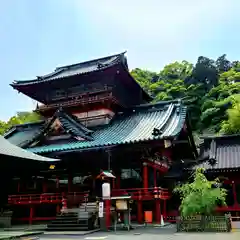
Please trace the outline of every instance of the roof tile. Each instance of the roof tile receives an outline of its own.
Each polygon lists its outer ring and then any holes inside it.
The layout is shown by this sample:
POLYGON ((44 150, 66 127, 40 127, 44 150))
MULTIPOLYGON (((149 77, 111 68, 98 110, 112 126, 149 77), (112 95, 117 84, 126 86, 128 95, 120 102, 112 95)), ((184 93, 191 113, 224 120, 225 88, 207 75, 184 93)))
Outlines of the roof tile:
POLYGON ((124 53, 120 53, 122 54, 119 54, 102 58, 89 61, 71 65, 60 67, 55 69, 55 71, 46 75, 40 76, 33 80, 20 81, 16 81, 12 83, 12 86, 16 85, 22 85, 37 84, 41 82, 45 82, 57 79, 65 78, 70 76, 79 75, 87 73, 94 72, 108 68, 121 62, 124 56, 124 53))
POLYGON ((209 170, 212 169, 214 170, 219 169, 228 169, 239 168, 240 166, 240 136, 239 139, 226 139, 226 137, 224 138, 218 138, 211 140, 211 144, 207 143, 210 141, 205 141, 205 152, 209 152, 209 158, 213 158, 213 155, 217 163, 212 166, 207 162, 201 164, 195 167, 201 167, 209 170), (208 145, 207 149, 206 145, 208 145))
POLYGON ((177 103, 172 102, 167 104, 167 108, 165 108, 166 104, 159 105, 153 112, 153 108, 150 112, 149 109, 136 109, 136 111, 129 114, 117 117, 109 125, 100 128, 93 132, 91 135, 93 139, 92 141, 83 141, 81 140, 69 143, 63 144, 56 144, 52 145, 29 148, 30 151, 37 153, 42 153, 60 151, 74 150, 77 149, 81 150, 89 148, 101 147, 113 145, 132 143, 147 141, 157 139, 161 139, 175 136, 180 133, 184 123, 186 115, 186 108, 181 106, 177 103), (153 129, 161 129, 161 135, 157 136, 153 136, 153 129))

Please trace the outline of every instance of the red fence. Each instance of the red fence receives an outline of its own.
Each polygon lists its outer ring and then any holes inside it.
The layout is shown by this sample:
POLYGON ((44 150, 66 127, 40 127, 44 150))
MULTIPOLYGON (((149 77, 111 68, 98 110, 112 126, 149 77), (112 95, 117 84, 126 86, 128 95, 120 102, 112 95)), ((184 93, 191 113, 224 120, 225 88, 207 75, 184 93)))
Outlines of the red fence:
POLYGON ((161 199, 165 200, 169 199, 171 195, 170 194, 168 190, 169 189, 161 188, 146 188, 148 189, 140 188, 134 188, 130 189, 116 189, 112 190, 112 196, 114 197, 119 196, 130 195, 132 199, 137 200, 150 200, 158 198, 161 199))
POLYGON ((58 193, 52 193, 34 194, 14 195, 9 195, 8 199, 8 203, 12 205, 39 204, 45 204, 43 203, 52 204, 61 204, 63 199, 64 198, 65 198, 72 203, 79 203, 87 198, 88 198, 88 192, 75 192, 71 193, 71 192, 66 194, 58 193))
MULTIPOLYGON (((9 195, 8 199, 8 203, 12 205, 43 204, 45 203, 50 204, 61 204, 63 198, 66 198, 69 203, 74 204, 78 204, 83 201, 88 201, 89 193, 90 192, 71 192, 66 194, 62 193, 49 193, 35 194, 13 195, 9 195)), ((170 198, 170 194, 168 190, 169 189, 157 188, 150 188, 146 189, 142 188, 135 188, 131 189, 115 189, 111 192, 113 197, 120 196, 129 195, 132 199, 137 200, 152 200, 157 198, 161 199, 166 200, 170 198)))

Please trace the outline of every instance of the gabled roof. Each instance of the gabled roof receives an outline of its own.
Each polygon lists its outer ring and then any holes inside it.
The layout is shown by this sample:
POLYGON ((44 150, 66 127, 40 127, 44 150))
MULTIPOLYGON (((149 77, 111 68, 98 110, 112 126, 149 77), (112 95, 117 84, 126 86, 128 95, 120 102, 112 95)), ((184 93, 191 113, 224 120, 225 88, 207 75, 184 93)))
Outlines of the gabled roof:
POLYGON ((31 80, 20 81, 16 80, 11 84, 10 85, 14 87, 27 85, 38 84, 38 83, 50 81, 68 77, 76 75, 80 75, 88 73, 93 72, 101 71, 107 68, 111 67, 120 63, 124 64, 127 69, 127 64, 126 60, 124 56, 125 51, 124 53, 114 55, 89 61, 79 63, 60 67, 57 67, 54 72, 41 76, 39 76, 35 79, 31 80))
POLYGON ((23 148, 28 145, 29 141, 33 139, 38 136, 41 131, 43 131, 45 123, 44 121, 39 121, 35 123, 27 123, 19 125, 17 125, 8 130, 4 135, 4 139, 5 138, 11 143, 20 147, 24 147, 23 148))
POLYGON ((74 116, 70 115, 63 111, 63 109, 58 109, 60 110, 57 110, 53 117, 49 120, 45 122, 40 122, 36 124, 27 124, 15 126, 13 131, 10 130, 9 133, 5 134, 5 138, 6 138, 12 143, 17 145, 18 146, 25 147, 29 146, 33 143, 38 141, 45 135, 47 135, 52 125, 56 119, 58 119, 62 127, 66 132, 67 133, 71 134, 74 138, 79 138, 90 141, 94 139, 91 136, 92 131, 85 127, 84 125, 74 118, 74 116))
MULTIPOLYGON (((127 60, 123 51, 123 53, 112 55, 110 56, 70 65, 58 67, 51 73, 41 76, 36 77, 35 79, 27 80, 16 80, 10 84, 13 88, 37 101, 45 104, 49 104, 53 100, 45 96, 45 91, 55 91, 56 86, 61 89, 61 88, 65 88, 67 84, 74 85, 81 84, 80 80, 81 76, 91 75, 91 73, 102 73, 111 68, 116 67, 116 71, 122 70, 121 80, 126 80, 132 87, 133 91, 138 91, 142 93, 142 98, 140 103, 144 102, 148 102, 153 99, 139 84, 131 75, 128 68, 127 60), (68 81, 70 77, 74 77, 79 76, 76 78, 72 78, 73 81, 68 81), (59 81, 62 83, 59 86, 59 81), (49 84, 50 81, 53 84, 49 84), (64 84, 62 84, 64 80, 64 84)), ((98 78, 101 83, 101 76, 103 75, 99 75, 98 78)), ((114 74, 116 73, 110 70, 110 74, 114 74)))
POLYGON ((59 159, 54 159, 46 157, 41 156, 33 153, 29 151, 23 149, 19 147, 12 144, 2 136, 0 136, 0 155, 12 157, 16 158, 27 159, 31 160, 48 162, 59 161, 59 159))
POLYGON ((138 106, 134 108, 129 109, 122 113, 118 113, 112 121, 111 123, 105 126, 99 127, 92 133, 92 140, 76 140, 69 142, 42 146, 29 148, 30 151, 37 153, 42 153, 57 152, 77 150, 78 151, 88 150, 94 148, 103 148, 107 146, 112 146, 122 144, 127 144, 143 142, 160 139, 173 139, 178 136, 182 129, 186 119, 186 107, 182 106, 181 101, 168 101, 166 102, 160 102, 156 104, 150 104, 138 106))
POLYGON ((204 142, 201 147, 201 154, 208 154, 209 156, 209 160, 212 160, 211 159, 216 161, 216 163, 212 165, 207 161, 197 166, 198 167, 204 168, 208 170, 212 170, 233 169, 240 168, 240 135, 230 135, 226 136, 216 136, 206 137, 204 138, 204 142))

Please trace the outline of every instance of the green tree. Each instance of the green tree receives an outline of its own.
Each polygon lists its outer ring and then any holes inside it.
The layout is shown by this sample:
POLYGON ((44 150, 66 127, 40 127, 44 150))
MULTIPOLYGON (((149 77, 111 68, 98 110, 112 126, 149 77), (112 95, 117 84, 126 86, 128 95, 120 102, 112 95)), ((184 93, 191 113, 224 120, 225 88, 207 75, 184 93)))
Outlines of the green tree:
POLYGON ((135 68, 137 69, 133 69, 131 72, 132 77, 147 91, 149 91, 149 88, 151 84, 158 80, 158 76, 159 77, 157 73, 151 71, 139 69, 140 68, 135 68))
POLYGON ((213 213, 218 205, 226 205, 225 198, 226 200, 226 190, 219 186, 219 180, 217 179, 214 181, 208 181, 203 173, 205 169, 196 169, 194 176, 194 181, 191 183, 187 183, 175 188, 173 192, 180 194, 181 200, 180 210, 182 216, 205 215, 209 215, 213 213))
POLYGON ((203 85, 205 88, 206 92, 214 86, 216 86, 218 83, 218 70, 216 66, 215 61, 206 57, 202 56, 199 56, 197 62, 193 69, 191 77, 186 79, 185 82, 187 84, 203 84, 203 85))
POLYGON ((154 102, 179 98, 183 99, 185 105, 187 105, 192 128, 200 133, 205 132, 217 133, 221 128, 221 123, 228 118, 227 110, 231 105, 231 95, 240 93, 240 63, 236 61, 232 63, 227 59, 225 53, 215 61, 206 57, 202 56, 199 57, 195 65, 186 61, 178 62, 177 61, 166 65, 159 73, 138 69, 140 68, 135 69, 131 72, 132 76, 138 81, 140 85, 154 97, 154 102))
POLYGON ((216 63, 216 67, 219 73, 225 72, 231 69, 232 65, 232 63, 226 58, 226 54, 223 54, 223 55, 217 58, 216 63))
POLYGON ((238 94, 236 95, 231 97, 232 102, 232 106, 231 108, 227 110, 228 118, 228 119, 222 122, 221 126, 220 133, 227 134, 239 134, 240 132, 240 94, 238 94))
POLYGON ((34 112, 18 112, 15 116, 11 117, 6 123, 1 121, 0 122, 0 133, 1 135, 5 133, 7 130, 16 125, 27 123, 35 122, 41 120, 41 116, 34 112))
POLYGON ((176 80, 179 79, 184 80, 188 77, 191 76, 193 69, 193 64, 190 63, 184 60, 185 61, 179 62, 177 62, 177 61, 173 63, 167 64, 160 73, 160 79, 162 79, 166 80, 166 82, 172 83, 176 80))
POLYGON ((29 123, 37 121, 41 119, 41 118, 37 113, 33 112, 18 112, 17 114, 9 119, 7 123, 10 126, 12 126, 20 124, 29 123))
POLYGON ((7 122, 1 121, 0 122, 0 135, 3 135, 7 129, 8 127, 6 123, 7 122))

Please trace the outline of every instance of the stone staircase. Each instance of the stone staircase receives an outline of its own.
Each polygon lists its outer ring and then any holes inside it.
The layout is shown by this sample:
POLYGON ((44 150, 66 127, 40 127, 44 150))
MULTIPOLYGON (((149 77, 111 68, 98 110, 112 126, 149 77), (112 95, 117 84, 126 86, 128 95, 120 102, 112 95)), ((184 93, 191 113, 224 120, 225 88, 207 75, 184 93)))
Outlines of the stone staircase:
POLYGON ((97 206, 96 202, 87 202, 89 203, 85 203, 81 204, 79 208, 69 209, 65 210, 62 214, 57 215, 56 219, 49 224, 47 226, 47 231, 72 231, 91 230, 95 228, 97 224, 96 223, 98 220, 97 206))

